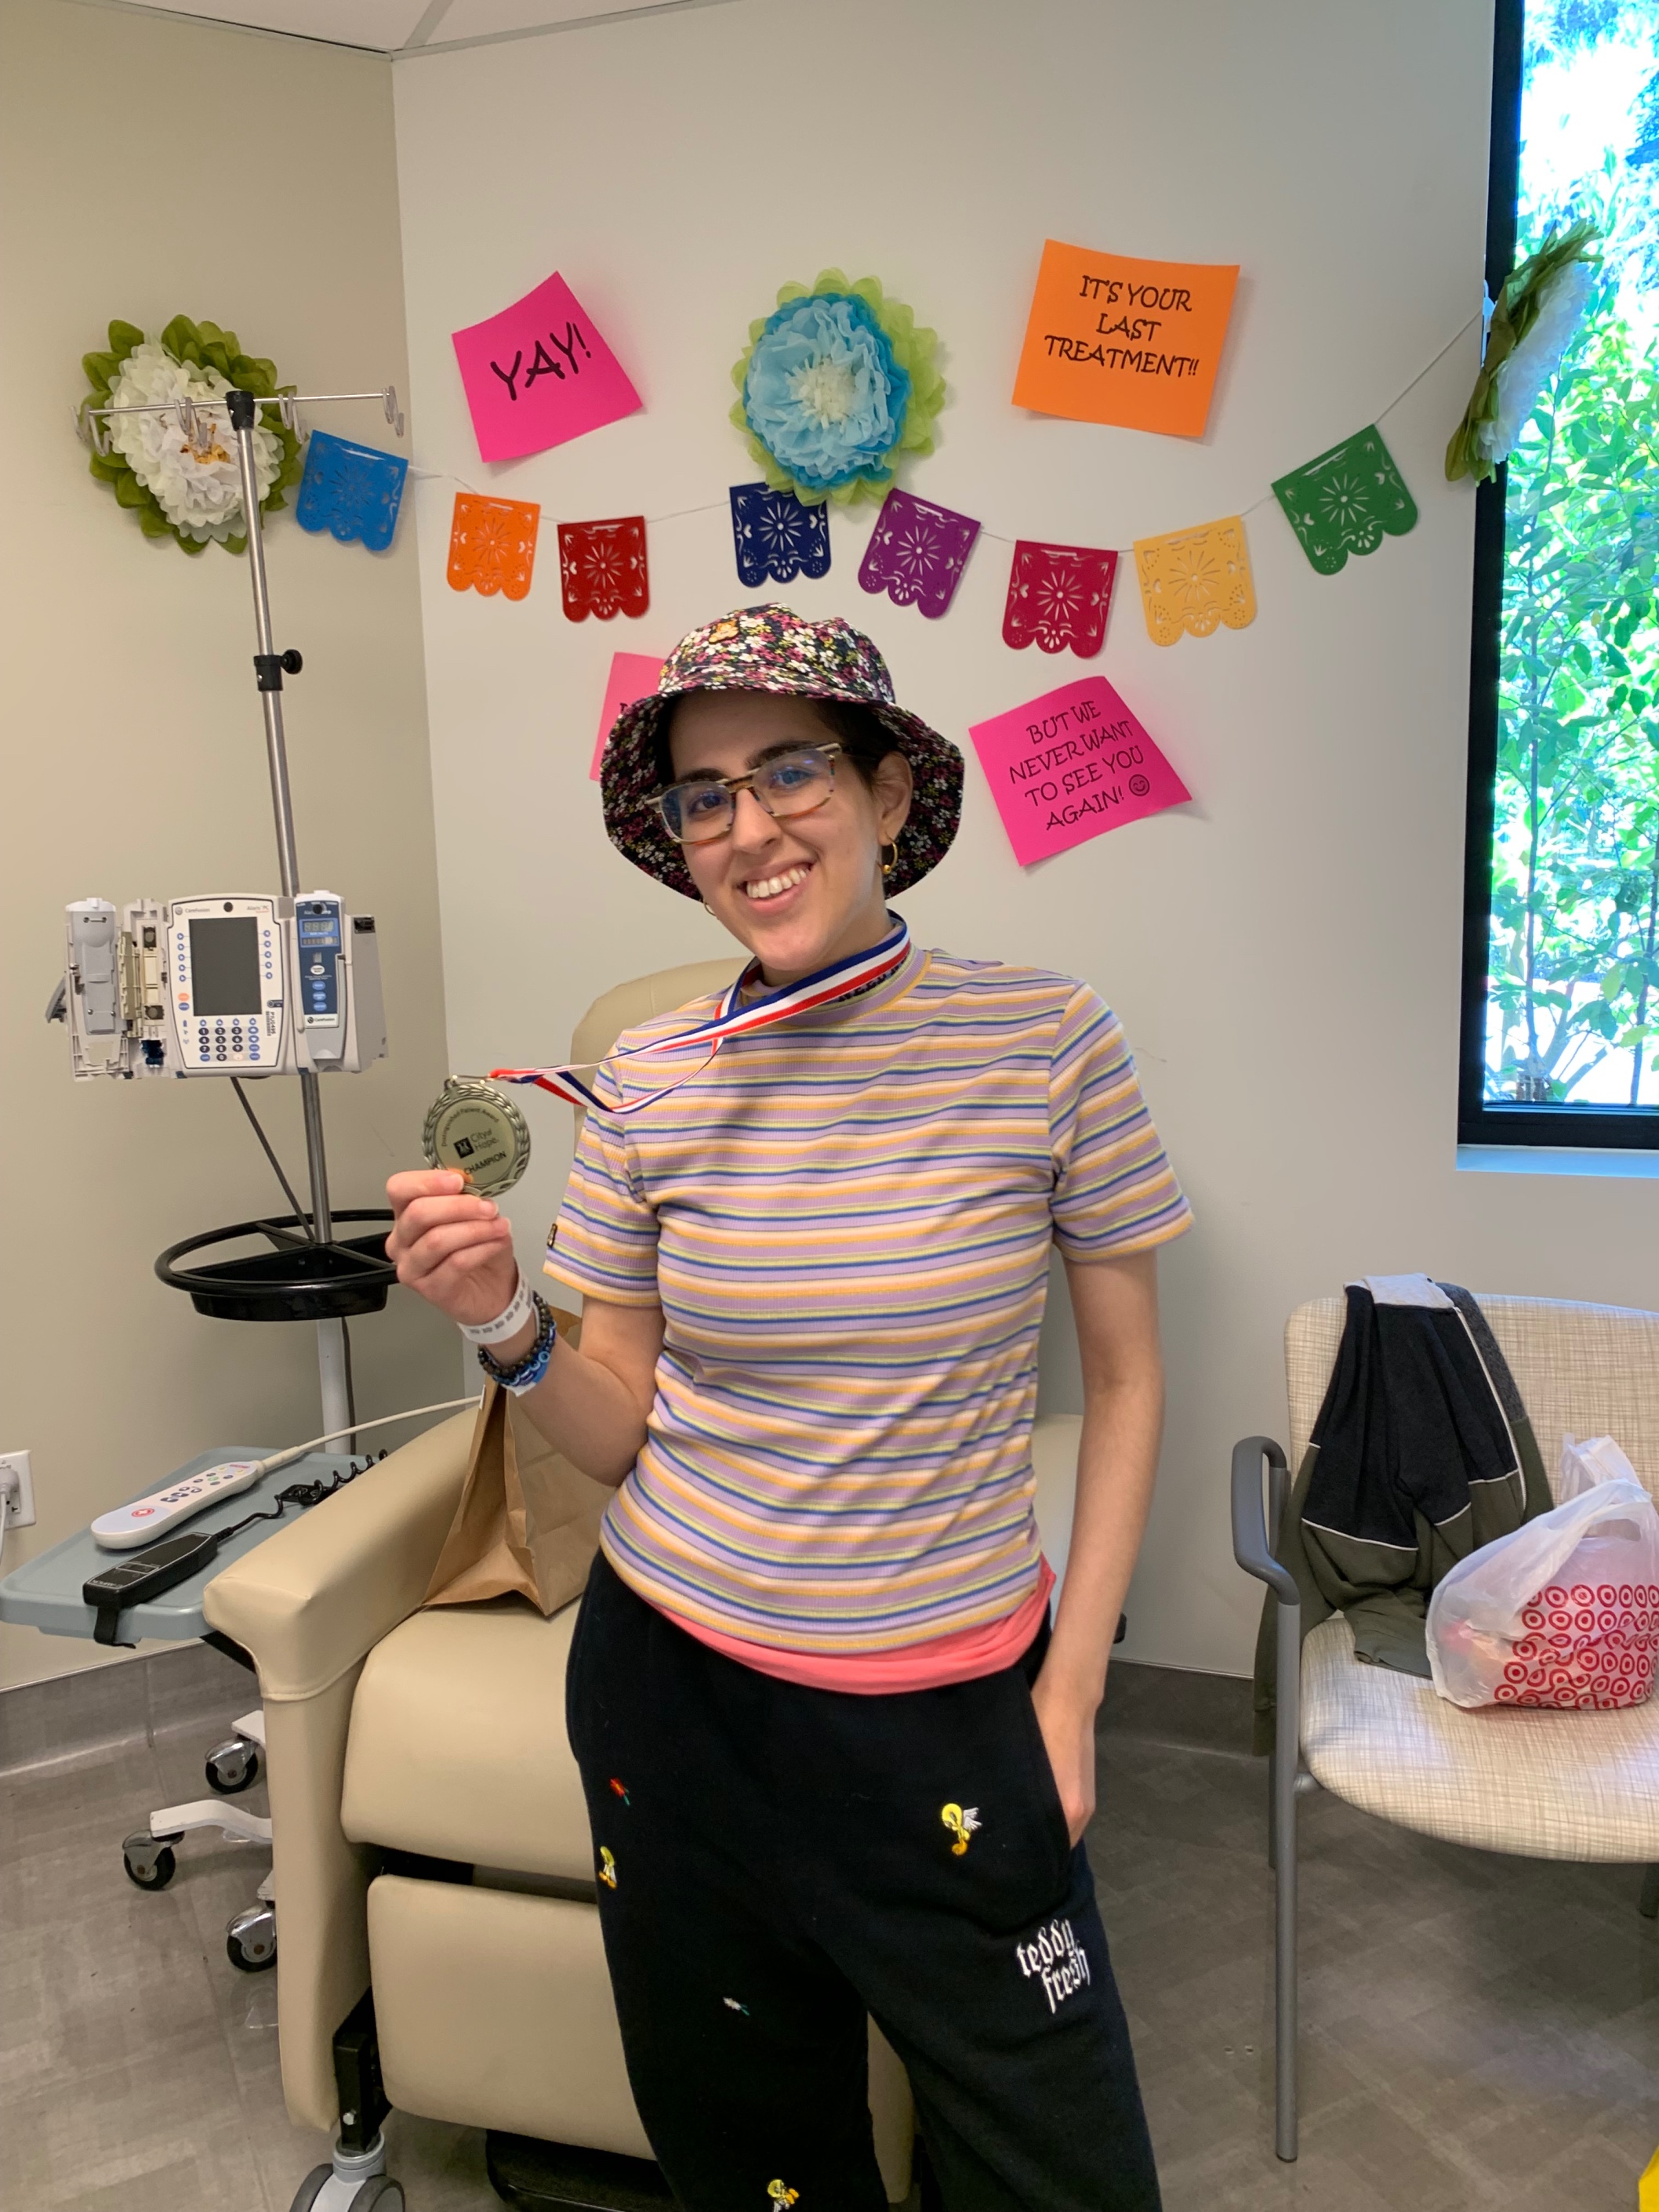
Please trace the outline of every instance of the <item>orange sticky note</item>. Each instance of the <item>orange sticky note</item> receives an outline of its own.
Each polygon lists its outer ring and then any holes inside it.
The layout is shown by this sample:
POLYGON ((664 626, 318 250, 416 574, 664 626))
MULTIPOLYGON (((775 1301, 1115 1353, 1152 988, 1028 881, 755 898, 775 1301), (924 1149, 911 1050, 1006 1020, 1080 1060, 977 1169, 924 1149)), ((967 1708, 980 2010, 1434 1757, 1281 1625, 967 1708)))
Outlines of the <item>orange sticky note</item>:
POLYGON ((1047 240, 1044 248, 1013 392, 1014 404, 1042 413, 1172 434, 1199 436, 1204 432, 1238 274, 1237 266, 1189 264, 1137 259, 1047 240))

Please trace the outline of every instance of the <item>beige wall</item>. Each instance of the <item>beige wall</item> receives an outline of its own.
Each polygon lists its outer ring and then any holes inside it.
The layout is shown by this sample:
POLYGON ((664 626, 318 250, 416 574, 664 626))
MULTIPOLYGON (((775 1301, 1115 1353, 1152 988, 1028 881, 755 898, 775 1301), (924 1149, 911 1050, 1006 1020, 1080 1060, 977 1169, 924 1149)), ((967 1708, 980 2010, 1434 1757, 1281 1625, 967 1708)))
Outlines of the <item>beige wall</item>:
MULTIPOLYGON (((1355 1273, 1429 1269, 1480 1288, 1656 1304, 1659 1183, 1459 1172, 1455 1119, 1473 495, 1443 480, 1442 453, 1474 380, 1483 254, 1492 10, 1431 0, 1195 0, 1176 17, 1137 0, 740 0, 395 64, 411 364, 424 465, 543 506, 540 566, 522 605, 453 594, 442 579, 453 484, 422 484, 418 520, 437 787, 513 803, 446 808, 439 823, 453 1046, 458 1066, 556 1058, 593 993, 634 972, 723 949, 714 921, 638 875, 605 844, 586 765, 611 651, 664 651, 692 623, 762 595, 860 622, 889 655, 901 696, 952 736, 1080 672, 1000 640, 1012 537, 1115 546, 1244 509, 1261 612, 1252 628, 1161 650, 1149 641, 1127 558, 1100 668, 1170 752, 1195 802, 1020 871, 971 758, 961 842, 937 875, 900 902, 919 939, 971 956, 1040 962, 1087 979, 1121 1012, 1199 1224, 1164 1262, 1172 1408, 1157 1505, 1129 1605, 1131 1658, 1245 1671, 1259 1595, 1231 1559, 1225 1481, 1232 1440, 1285 1424, 1280 1333, 1289 1309, 1355 1273), (951 395, 937 453, 908 474, 915 491, 981 519, 985 529, 948 616, 934 623, 859 589, 868 517, 833 516, 831 574, 755 594, 735 577, 726 488, 757 472, 727 418, 730 365, 779 284, 832 265, 877 275, 940 332, 951 395), (1008 396, 1043 236, 1134 254, 1243 264, 1231 331, 1207 436, 1187 441, 1024 415, 1008 396), (513 301, 558 266, 635 379, 645 411, 551 453, 489 470, 477 460, 447 334, 513 301), (1270 482, 1369 423, 1416 380, 1384 434, 1422 513, 1418 529, 1330 579, 1315 574, 1268 494, 1270 482), (646 513, 653 600, 643 620, 569 624, 560 614, 553 521, 646 513), (507 172, 456 149, 524 148, 507 172)), ((527 1258, 556 1200, 569 1139, 562 1110, 535 1099, 538 1156, 514 1209, 527 1258)), ((1056 1408, 1076 1389, 1063 1306, 1051 1322, 1044 1380, 1056 1408)))
MULTIPOLYGON (((85 387, 77 364, 116 315, 156 331, 178 311, 226 324, 303 389, 407 386, 389 65, 377 57, 51 0, 8 0, 0 15, 0 185, 6 290, 0 404, 8 440, 0 564, 4 802, 0 842, 5 988, 0 1021, 0 1215, 8 1261, 0 1281, 0 1448, 32 1450, 40 1523, 9 1538, 8 1565, 34 1554, 197 1452, 223 1443, 298 1441, 319 1427, 314 1330, 208 1322, 153 1277, 155 1254, 179 1237, 272 1208, 275 1186, 226 1085, 71 1083, 64 1031, 40 1019, 60 960, 64 902, 277 886, 245 565, 212 546, 195 560, 148 541, 87 470, 69 415, 85 387)), ((392 1054, 369 1073, 324 1085, 336 1204, 375 1204, 390 1164, 408 1156, 444 1066, 443 1018, 419 611, 412 532, 382 557, 302 533, 283 515, 268 539, 279 645, 301 647, 307 666, 287 693, 301 872, 379 920, 392 1054)), ((359 1405, 365 1416, 444 1393, 459 1372, 450 1333, 395 1293, 390 1310, 355 1325, 359 1405)), ((0 1630, 0 1681, 62 1672, 92 1658, 90 1645, 0 1630)), ((255 1094, 295 1178, 303 1168, 296 1085, 271 1081, 255 1094)), ((327 426, 390 444, 373 410, 330 411, 327 426)))

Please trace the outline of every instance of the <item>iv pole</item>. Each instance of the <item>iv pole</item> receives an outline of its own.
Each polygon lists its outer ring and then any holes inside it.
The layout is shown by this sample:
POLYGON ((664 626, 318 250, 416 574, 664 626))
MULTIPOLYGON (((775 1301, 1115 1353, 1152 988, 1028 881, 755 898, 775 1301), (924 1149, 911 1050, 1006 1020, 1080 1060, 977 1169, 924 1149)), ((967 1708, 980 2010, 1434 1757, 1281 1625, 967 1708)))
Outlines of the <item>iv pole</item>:
MULTIPOLYGON (((234 388, 225 396, 231 428, 235 436, 258 647, 253 659, 263 710, 284 917, 291 917, 300 885, 282 705, 283 674, 300 672, 302 657, 292 649, 280 655, 274 652, 253 440, 258 404, 254 393, 234 388)), ((314 1240, 321 1244, 333 1241, 319 1076, 308 1067, 299 1072, 314 1240)), ((344 1322, 335 1319, 317 1322, 320 1395, 325 1430, 343 1429, 350 1419, 346 1382, 344 1322)), ((298 1005, 296 977, 294 988, 295 1017, 298 1005)))
MULTIPOLYGON (((109 450, 99 424, 116 413, 174 413, 186 437, 195 441, 198 416, 226 410, 236 446, 258 649, 253 659, 264 717, 278 859, 283 916, 292 920, 300 884, 282 705, 283 674, 298 675, 303 664, 298 650, 274 651, 253 435, 260 406, 276 407, 288 427, 295 427, 299 405, 377 399, 400 438, 404 427, 394 386, 380 392, 347 394, 264 396, 232 387, 216 402, 182 399, 124 408, 77 410, 78 424, 96 453, 109 450)), ((319 1078, 313 1069, 299 1071, 310 1192, 313 1238, 319 1245, 331 1244, 333 1235, 319 1078)), ((334 1318, 317 1321, 320 1394, 325 1431, 345 1435, 350 1422, 343 1320, 334 1318)))

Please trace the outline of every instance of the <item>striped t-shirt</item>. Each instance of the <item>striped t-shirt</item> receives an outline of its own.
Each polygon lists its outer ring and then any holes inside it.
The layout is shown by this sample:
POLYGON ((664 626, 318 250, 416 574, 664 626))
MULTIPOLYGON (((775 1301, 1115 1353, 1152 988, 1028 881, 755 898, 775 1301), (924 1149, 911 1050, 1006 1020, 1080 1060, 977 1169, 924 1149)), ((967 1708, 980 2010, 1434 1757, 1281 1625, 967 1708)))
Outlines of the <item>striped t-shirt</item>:
MULTIPOLYGON (((662 1306, 665 1330, 645 1446, 605 1513, 600 1540, 613 1567, 642 1597, 692 1626, 787 1652, 840 1656, 888 1652, 1000 1620, 1032 1596, 1041 1567, 1030 1445, 1050 1243, 1080 1262, 1145 1250, 1182 1232, 1191 1218, 1142 1099, 1121 1028, 1092 989, 1058 975, 914 949, 899 972, 870 994, 728 1042, 698 1074, 632 1116, 589 1112, 545 1263, 550 1275, 601 1300, 662 1306)), ((647 1054, 605 1065, 593 1088, 617 1102, 658 1089, 678 1066, 647 1054)), ((718 1011, 712 998, 645 1023, 618 1042, 630 1050, 718 1011)))

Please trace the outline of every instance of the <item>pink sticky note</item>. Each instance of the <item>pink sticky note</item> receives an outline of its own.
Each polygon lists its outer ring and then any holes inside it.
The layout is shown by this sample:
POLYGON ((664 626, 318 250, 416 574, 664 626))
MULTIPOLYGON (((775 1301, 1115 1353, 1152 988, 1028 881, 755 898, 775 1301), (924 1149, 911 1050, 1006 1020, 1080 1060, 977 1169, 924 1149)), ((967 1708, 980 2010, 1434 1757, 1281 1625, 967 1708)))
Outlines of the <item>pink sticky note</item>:
POLYGON ((1127 823, 1189 800, 1189 792, 1119 693, 1103 678, 1091 675, 969 728, 1018 861, 1024 866, 1127 823))
POLYGON ((624 372, 563 279, 557 273, 500 314, 452 334, 481 456, 486 462, 511 459, 544 450, 637 410, 642 404, 624 372))
POLYGON ((590 780, 599 780, 604 748, 613 723, 626 705, 656 691, 664 663, 653 656, 619 651, 613 655, 590 769, 590 780))

